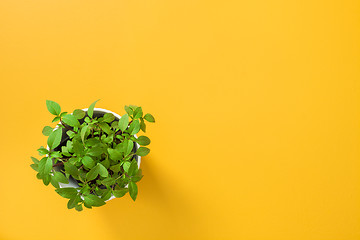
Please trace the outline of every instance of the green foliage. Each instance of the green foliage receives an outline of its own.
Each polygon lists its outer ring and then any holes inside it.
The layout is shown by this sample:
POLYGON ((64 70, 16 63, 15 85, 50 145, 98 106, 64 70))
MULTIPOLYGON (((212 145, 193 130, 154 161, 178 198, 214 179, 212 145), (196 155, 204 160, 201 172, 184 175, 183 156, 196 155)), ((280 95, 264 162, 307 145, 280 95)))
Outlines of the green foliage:
POLYGON ((115 120, 115 116, 111 113, 106 113, 103 117, 103 121, 104 121, 108 123, 109 123, 115 120))
POLYGON ((84 118, 86 114, 85 111, 84 111, 80 109, 77 109, 73 111, 73 115, 78 119, 82 119, 84 118))
POLYGON ((92 103, 88 109, 87 113, 90 118, 94 117, 93 116, 93 113, 95 105, 99 100, 96 100, 96 101, 92 103))
POLYGON ((68 125, 72 127, 78 127, 80 124, 78 120, 75 116, 71 114, 68 114, 62 117, 62 122, 63 122, 68 125))
POLYGON ((128 189, 129 187, 129 192, 132 199, 135 201, 137 197, 138 191, 138 189, 136 183, 131 181, 129 184, 128 189))
POLYGON ((59 129, 54 130, 50 135, 47 141, 47 143, 50 149, 54 149, 55 148, 60 144, 62 136, 62 128, 57 128, 59 129))
POLYGON ((68 179, 65 177, 65 175, 60 172, 56 171, 55 171, 53 176, 56 181, 58 182, 65 183, 65 184, 69 183, 68 179))
POLYGON ((137 155, 142 156, 146 156, 150 151, 150 149, 146 147, 140 147, 136 152, 137 155))
POLYGON ((47 100, 46 105, 49 112, 55 116, 52 122, 59 122, 55 127, 45 126, 41 132, 48 137, 47 142, 48 148, 41 147, 37 150, 42 158, 38 159, 31 157, 33 163, 29 166, 38 173, 36 177, 46 185, 50 184, 55 187, 55 191, 61 196, 68 199, 67 208, 83 211, 83 206, 89 208, 102 206, 112 195, 118 198, 123 197, 128 191, 131 198, 135 201, 138 194, 138 188, 136 183, 142 179, 142 171, 138 169, 137 156, 146 156, 151 150, 145 146, 150 144, 150 139, 145 136, 136 137, 135 134, 146 131, 146 122, 155 122, 154 118, 150 113, 144 114, 142 108, 134 105, 125 106, 126 113, 119 119, 110 113, 106 113, 100 117, 94 117, 94 108, 98 100, 91 104, 87 112, 76 108, 71 114, 61 111, 61 107, 55 102, 47 100), (68 184, 70 179, 75 179, 79 187, 62 187, 62 184, 68 184))
POLYGON ((53 129, 53 128, 49 126, 45 126, 42 131, 42 132, 44 136, 48 136, 52 133, 53 129))
POLYGON ((121 131, 126 131, 124 130, 128 127, 129 121, 129 116, 128 114, 124 114, 121 118, 118 123, 118 125, 121 131))
POLYGON ((46 104, 48 111, 52 114, 57 116, 60 115, 61 111, 61 108, 59 104, 53 101, 47 100, 46 99, 46 104))
POLYGON ((148 137, 144 136, 140 136, 136 141, 139 145, 145 146, 149 145, 151 141, 150 140, 148 137))
POLYGON ((147 113, 144 117, 144 119, 148 121, 149 122, 153 122, 154 124, 155 120, 155 119, 151 114, 147 113))

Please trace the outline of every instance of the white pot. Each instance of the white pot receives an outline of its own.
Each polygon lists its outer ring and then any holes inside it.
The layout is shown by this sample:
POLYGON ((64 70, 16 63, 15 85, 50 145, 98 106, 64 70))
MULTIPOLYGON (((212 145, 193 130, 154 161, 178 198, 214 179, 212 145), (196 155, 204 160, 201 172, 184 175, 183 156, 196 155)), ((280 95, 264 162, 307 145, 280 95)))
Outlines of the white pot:
MULTIPOLYGON (((99 108, 94 108, 94 114, 99 113, 110 113, 114 115, 116 119, 117 120, 118 120, 122 117, 121 116, 111 111, 105 109, 99 108)), ((60 188, 64 188, 69 187, 75 188, 79 187, 76 181, 69 179, 69 184, 59 183, 60 188)), ((141 158, 142 157, 135 155, 138 164, 138 168, 140 168, 141 158)), ((107 201, 111 200, 115 198, 116 197, 112 195, 107 201)), ((136 144, 138 149, 140 146, 137 142, 136 144)), ((81 110, 86 111, 89 109, 87 108, 81 110)), ((59 127, 57 127, 53 130, 55 130, 59 127)), ((135 135, 133 136, 137 138, 137 136, 135 135)), ((47 149, 49 150, 49 148, 47 145, 47 149)), ((127 187, 126 185, 125 187, 127 187)))

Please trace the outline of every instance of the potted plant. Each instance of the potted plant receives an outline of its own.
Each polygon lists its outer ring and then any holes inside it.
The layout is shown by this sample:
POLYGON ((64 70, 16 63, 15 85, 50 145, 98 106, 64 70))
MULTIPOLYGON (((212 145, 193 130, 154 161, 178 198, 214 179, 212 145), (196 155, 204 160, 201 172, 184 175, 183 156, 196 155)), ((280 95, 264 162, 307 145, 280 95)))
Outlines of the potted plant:
POLYGON ((40 160, 30 157, 34 163, 30 165, 37 173, 37 178, 42 180, 45 185, 52 184, 59 195, 68 199, 67 207, 70 209, 74 208, 79 211, 83 210, 83 205, 88 208, 103 206, 107 200, 123 197, 128 191, 133 201, 137 199, 138 189, 136 183, 142 179, 142 173, 140 167, 141 157, 147 155, 151 150, 145 146, 150 145, 150 139, 145 136, 135 136, 140 130, 146 131, 145 121, 155 122, 154 117, 148 113, 144 115, 141 107, 131 105, 125 107, 126 114, 121 116, 105 109, 95 108, 96 101, 87 109, 76 109, 72 113, 62 112, 59 104, 53 101, 46 100, 48 111, 55 116, 52 122, 58 122, 55 128, 48 126, 43 127, 42 133, 47 137, 47 148, 43 147, 38 148, 39 155, 43 156, 40 160))

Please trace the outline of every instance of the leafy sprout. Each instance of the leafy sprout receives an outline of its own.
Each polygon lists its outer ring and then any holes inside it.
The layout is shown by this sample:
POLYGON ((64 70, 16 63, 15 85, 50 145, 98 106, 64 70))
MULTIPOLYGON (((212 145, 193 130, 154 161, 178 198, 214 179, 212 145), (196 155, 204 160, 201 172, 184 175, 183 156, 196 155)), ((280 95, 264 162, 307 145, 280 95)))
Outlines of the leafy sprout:
POLYGON ((138 193, 137 182, 143 178, 141 169, 138 169, 137 157, 149 155, 150 149, 146 147, 151 141, 147 136, 134 137, 141 131, 146 132, 146 122, 155 122, 154 117, 148 113, 144 115, 142 108, 134 105, 125 106, 126 113, 119 119, 109 112, 99 116, 94 115, 94 108, 97 101, 91 104, 86 112, 80 109, 76 109, 72 113, 62 112, 59 104, 53 101, 47 100, 46 105, 49 112, 54 115, 53 122, 58 122, 55 127, 45 126, 42 131, 43 135, 48 137, 47 142, 47 148, 42 146, 37 150, 42 159, 31 157, 33 162, 30 166, 37 172, 37 178, 42 180, 45 185, 53 185, 60 196, 69 199, 67 206, 70 209, 74 208, 78 211, 83 210, 83 206, 87 208, 102 206, 112 196, 118 198, 123 197, 128 191, 131 198, 135 201, 138 193), (75 180, 77 187, 61 187, 62 184, 67 184, 75 180), (138 149, 137 144, 141 146, 138 149))

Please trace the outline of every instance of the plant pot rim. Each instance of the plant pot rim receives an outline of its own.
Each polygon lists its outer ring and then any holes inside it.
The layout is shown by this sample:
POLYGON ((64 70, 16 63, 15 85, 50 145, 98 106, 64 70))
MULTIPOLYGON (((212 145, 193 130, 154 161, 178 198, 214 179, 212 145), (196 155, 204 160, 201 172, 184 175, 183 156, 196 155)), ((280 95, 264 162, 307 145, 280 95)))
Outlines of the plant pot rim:
MULTIPOLYGON (((94 108, 94 112, 98 112, 109 113, 113 114, 118 121, 121 117, 120 115, 116 113, 106 109, 100 108, 94 108)), ((79 187, 74 183, 69 181, 69 184, 59 183, 60 188, 63 188, 70 187, 74 188, 79 187)), ((140 168, 141 158, 141 156, 136 155, 136 159, 138 166, 138 168, 140 168)), ((112 194, 110 198, 109 199, 104 202, 106 202, 115 198, 116 197, 112 194)), ((140 146, 139 144, 135 142, 135 143, 138 149, 140 146)), ((81 109, 87 112, 88 110, 88 108, 81 109)), ((56 126, 53 130, 53 131, 57 129, 58 129, 59 126, 56 126)), ((49 147, 47 144, 47 148, 49 151, 49 147)), ((135 138, 138 138, 136 137, 138 136, 134 135, 135 138)), ((127 187, 127 186, 128 185, 124 186, 127 187)), ((71 112, 70 114, 72 114, 71 112)), ((60 122, 59 124, 61 124, 60 122)))

